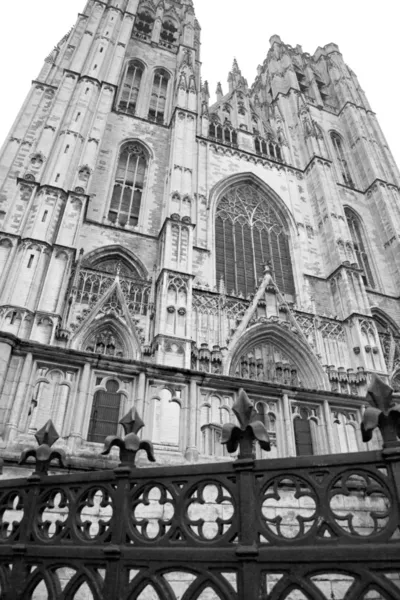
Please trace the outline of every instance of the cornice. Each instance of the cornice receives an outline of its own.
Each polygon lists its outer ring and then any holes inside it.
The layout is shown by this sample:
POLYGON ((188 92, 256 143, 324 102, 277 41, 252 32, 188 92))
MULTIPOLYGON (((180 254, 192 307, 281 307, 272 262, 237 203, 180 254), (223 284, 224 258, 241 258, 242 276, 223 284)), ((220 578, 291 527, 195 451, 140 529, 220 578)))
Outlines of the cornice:
POLYGON ((32 80, 32 85, 39 85, 52 90, 55 91, 59 90, 58 89, 58 87, 38 80, 32 80))
MULTIPOLYGON (((0 332, 0 341, 12 346, 16 356, 24 356, 28 353, 33 353, 35 360, 66 365, 81 368, 86 364, 90 364, 92 368, 102 370, 117 370, 120 375, 136 376, 144 372, 148 378, 158 379, 162 378, 175 384, 188 384, 193 379, 199 384, 211 389, 222 390, 226 393, 234 393, 244 386, 249 395, 261 396, 265 398, 281 398, 284 394, 288 395, 291 399, 321 403, 328 399, 339 405, 343 403, 347 407, 360 407, 365 403, 365 399, 349 395, 342 395, 326 390, 317 390, 300 388, 292 386, 283 386, 278 384, 248 380, 244 380, 225 375, 205 374, 199 371, 154 364, 142 361, 109 357, 68 349, 22 340, 11 334, 0 332)), ((162 339, 176 339, 165 334, 162 339)), ((191 340, 181 340, 187 343, 191 340)), ((181 338, 176 338, 178 342, 181 338)))
POLYGON ((94 221, 85 217, 83 223, 99 227, 110 229, 121 232, 131 235, 135 235, 144 238, 153 240, 157 242, 160 234, 154 235, 146 234, 141 232, 128 230, 120 227, 116 227, 112 225, 107 224, 94 221))

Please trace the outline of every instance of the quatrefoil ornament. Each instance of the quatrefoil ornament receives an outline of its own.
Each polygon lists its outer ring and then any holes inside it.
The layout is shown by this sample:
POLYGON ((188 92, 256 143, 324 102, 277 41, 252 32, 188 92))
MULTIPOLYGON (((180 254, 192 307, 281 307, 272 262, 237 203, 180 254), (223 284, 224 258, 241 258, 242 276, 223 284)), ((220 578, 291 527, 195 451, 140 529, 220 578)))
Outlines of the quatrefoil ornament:
POLYGON ((271 448, 268 433, 265 426, 243 388, 239 389, 238 398, 232 408, 241 426, 239 427, 231 423, 224 424, 222 430, 221 443, 226 445, 229 453, 235 452, 239 445, 240 449, 239 458, 254 458, 254 442, 258 442, 263 450, 270 451, 271 448))
POLYGON ((39 447, 35 449, 25 449, 21 454, 19 464, 23 464, 26 463, 28 458, 31 457, 35 458, 36 463, 35 474, 47 474, 50 464, 53 460, 57 460, 60 466, 65 468, 65 452, 60 449, 55 450, 51 448, 55 442, 60 438, 53 424, 52 420, 48 420, 46 424, 36 432, 35 437, 39 445, 39 447))
POLYGON ((125 438, 123 439, 117 436, 108 436, 104 443, 104 449, 102 454, 106 455, 110 453, 112 447, 115 446, 119 448, 120 454, 121 466, 127 466, 131 468, 135 467, 136 454, 140 450, 145 450, 147 456, 150 461, 155 462, 154 451, 152 442, 148 440, 140 440, 137 434, 144 426, 144 423, 138 414, 135 408, 132 408, 119 422, 123 427, 125 434, 125 438))

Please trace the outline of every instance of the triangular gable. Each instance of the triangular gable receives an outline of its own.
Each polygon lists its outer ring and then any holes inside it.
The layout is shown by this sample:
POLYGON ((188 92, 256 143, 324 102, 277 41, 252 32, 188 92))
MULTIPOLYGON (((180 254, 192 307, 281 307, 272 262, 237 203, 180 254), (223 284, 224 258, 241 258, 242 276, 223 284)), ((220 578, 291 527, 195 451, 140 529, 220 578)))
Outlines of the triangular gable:
POLYGON ((133 338, 133 342, 139 352, 144 341, 130 314, 125 298, 120 285, 120 281, 117 275, 114 282, 98 301, 86 317, 80 324, 71 341, 71 346, 76 346, 80 344, 89 332, 96 324, 107 320, 114 321, 119 325, 118 329, 126 332, 129 337, 133 338))

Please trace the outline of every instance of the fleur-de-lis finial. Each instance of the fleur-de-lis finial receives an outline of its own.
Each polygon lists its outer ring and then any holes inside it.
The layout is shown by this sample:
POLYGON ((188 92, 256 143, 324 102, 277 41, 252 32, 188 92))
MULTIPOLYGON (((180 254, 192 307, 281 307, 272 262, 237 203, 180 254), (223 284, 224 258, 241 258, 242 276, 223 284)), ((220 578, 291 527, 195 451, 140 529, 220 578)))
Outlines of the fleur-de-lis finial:
POLYGON ((140 440, 137 434, 144 426, 144 423, 138 414, 135 408, 132 408, 119 422, 123 427, 125 434, 125 438, 123 439, 117 436, 108 436, 104 443, 104 449, 102 455, 108 455, 114 445, 119 448, 120 454, 121 466, 129 466, 131 469, 135 467, 136 454, 140 450, 145 450, 147 456, 150 461, 155 462, 154 451, 151 441, 147 440, 140 440))
POLYGON ((240 389, 237 399, 232 408, 241 426, 239 427, 231 423, 223 425, 221 439, 221 443, 226 445, 229 453, 234 453, 240 445, 239 458, 254 458, 254 442, 258 441, 262 449, 266 451, 270 451, 270 440, 265 426, 244 390, 240 389))
POLYGON ((385 447, 399 446, 400 430, 400 404, 395 402, 393 398, 393 389, 378 376, 373 375, 372 381, 367 393, 366 398, 369 404, 364 413, 361 428, 363 441, 368 443, 372 438, 373 432, 376 427, 380 429, 385 447))
POLYGON ((53 460, 57 460, 60 466, 65 467, 65 455, 64 451, 60 449, 52 451, 51 446, 60 438, 53 424, 52 420, 48 420, 46 424, 36 432, 35 437, 39 445, 39 447, 35 449, 27 449, 22 452, 19 464, 23 464, 26 463, 29 457, 34 457, 36 461, 35 474, 47 474, 50 464, 53 460))

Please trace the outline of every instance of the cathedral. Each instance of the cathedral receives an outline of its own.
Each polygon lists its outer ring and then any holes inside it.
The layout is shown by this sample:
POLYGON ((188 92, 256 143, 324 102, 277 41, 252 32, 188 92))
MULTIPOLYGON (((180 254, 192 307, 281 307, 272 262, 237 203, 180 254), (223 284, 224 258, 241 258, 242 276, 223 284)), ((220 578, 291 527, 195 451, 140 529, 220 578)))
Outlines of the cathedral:
POLYGON ((109 466, 115 458, 100 458, 105 437, 120 432, 119 420, 134 406, 145 423, 144 436, 153 441, 158 464, 227 460, 226 450, 220 443, 222 424, 235 420, 231 409, 240 388, 245 389, 270 434, 272 457, 351 452, 377 447, 379 437, 364 445, 359 432, 368 384, 374 372, 400 391, 400 175, 374 113, 353 71, 346 65, 337 45, 330 43, 309 54, 274 37, 250 87, 234 59, 227 86, 218 84, 213 100, 200 61, 200 30, 192 0, 88 0, 74 27, 48 55, 0 152, 0 447, 10 474, 16 473, 21 449, 36 445, 34 435, 50 417, 60 437, 56 445, 66 451, 72 469, 91 469, 109 466))

